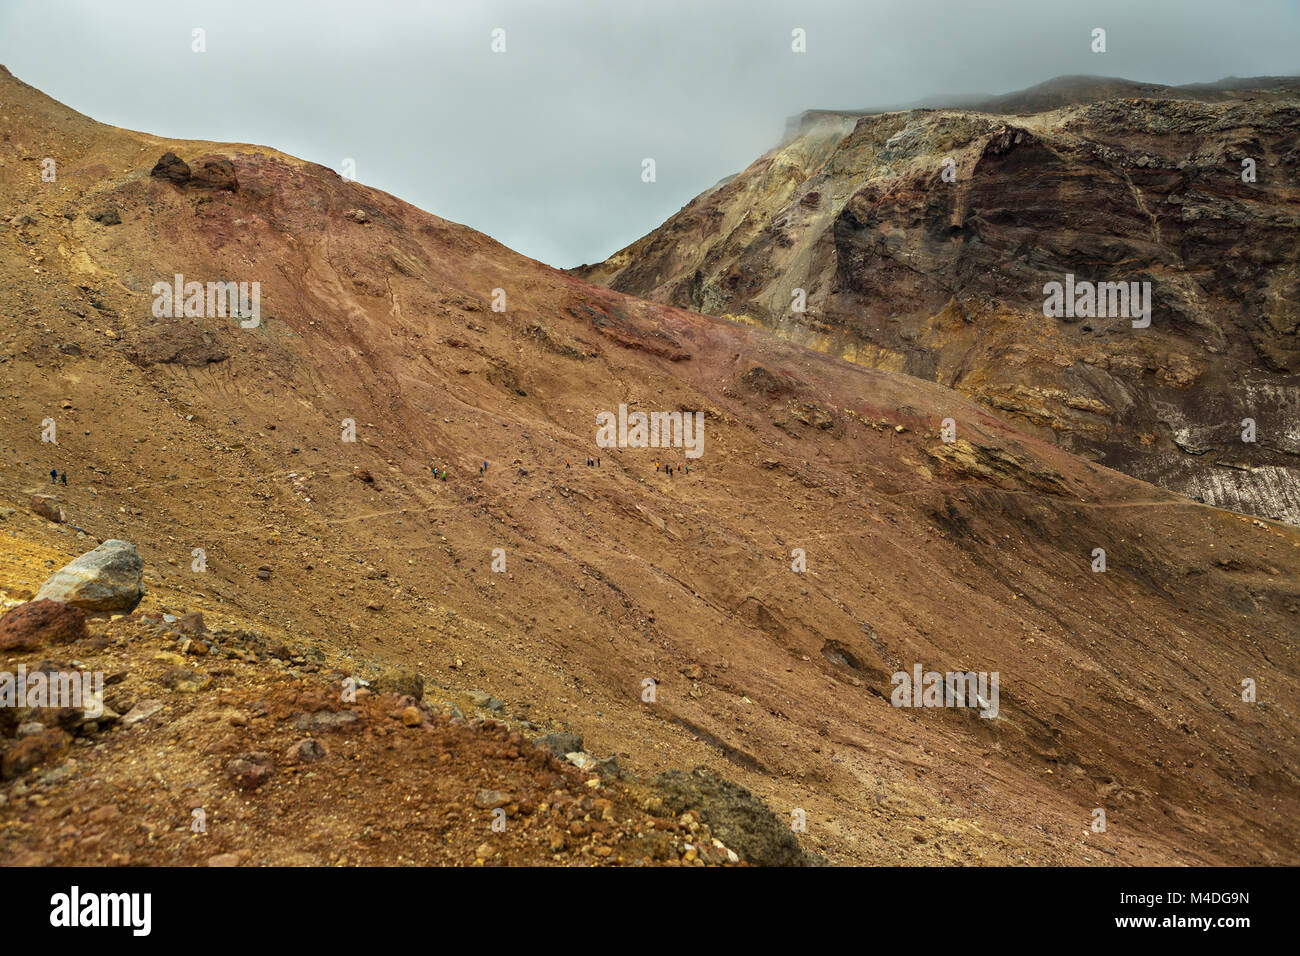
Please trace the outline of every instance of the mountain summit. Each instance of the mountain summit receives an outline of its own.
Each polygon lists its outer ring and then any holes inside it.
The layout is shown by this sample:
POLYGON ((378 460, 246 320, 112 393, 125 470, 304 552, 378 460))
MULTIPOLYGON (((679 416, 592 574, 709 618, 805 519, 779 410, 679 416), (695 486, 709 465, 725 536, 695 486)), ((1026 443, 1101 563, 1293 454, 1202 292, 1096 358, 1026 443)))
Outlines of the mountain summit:
POLYGON ((1300 231, 1300 79, 1269 77, 1172 88, 1097 77, 1064 77, 1021 92, 956 106, 884 112, 813 111, 793 120, 786 141, 736 176, 704 193, 653 232, 598 264, 577 268, 575 274, 623 292, 773 330, 795 342, 874 367, 901 371, 955 388, 1008 421, 1078 454, 1191 497, 1248 513, 1300 523, 1300 253, 1295 240, 1300 231), (1134 307, 1145 293, 1150 315, 1134 307))

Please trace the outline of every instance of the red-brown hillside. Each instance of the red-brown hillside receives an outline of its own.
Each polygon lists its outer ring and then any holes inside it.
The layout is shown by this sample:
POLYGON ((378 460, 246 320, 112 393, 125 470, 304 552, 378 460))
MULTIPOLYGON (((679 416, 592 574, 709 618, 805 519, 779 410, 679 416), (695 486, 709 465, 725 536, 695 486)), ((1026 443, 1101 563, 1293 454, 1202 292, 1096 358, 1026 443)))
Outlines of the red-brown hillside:
MULTIPOLYGON (((418 666, 433 683, 489 689, 540 726, 564 723, 637 774, 704 764, 762 794, 779 815, 808 811, 807 846, 838 862, 1297 863, 1296 632, 1300 616, 1300 532, 1211 508, 1087 462, 1005 424, 954 391, 913 377, 853 365, 749 328, 594 287, 330 171, 259 146, 169 141, 99 125, 4 74, 0 78, 0 278, 7 293, 0 326, 0 497, 22 510, 58 466, 68 520, 94 537, 134 541, 158 590, 194 609, 240 617, 353 655, 418 666), (688 473, 655 471, 654 458, 682 465, 681 453, 595 447, 595 415, 623 403, 643 410, 698 409, 705 413, 705 451, 688 473), (890 674, 914 666, 1000 673, 1000 716, 987 720, 963 710, 892 708, 890 674), (154 319, 150 286, 179 272, 188 280, 260 282, 261 326, 244 330, 231 318, 154 319), (149 173, 168 150, 198 171, 205 157, 232 163, 237 191, 174 183, 149 173), (192 549, 206 548, 208 572, 190 572, 192 549), (1095 807, 1107 810, 1108 832, 1089 832, 1095 807), (1241 701, 1244 678, 1258 682, 1259 703, 1241 701), (40 441, 45 418, 57 423, 58 445, 40 441), (57 181, 41 181, 43 158, 57 160, 57 181), (807 573, 792 571, 792 549, 806 551, 807 573), (1108 570, 1092 572, 1093 549, 1105 548, 1108 570), (491 571, 494 548, 505 549, 507 572, 491 571), (344 419, 355 420, 356 443, 341 441, 344 419), (645 679, 658 681, 655 703, 641 699, 645 679), (494 289, 505 290, 507 312, 492 312, 494 289), (940 440, 949 417, 958 440, 940 440)), ((55 526, 30 526, 70 556, 86 548, 55 526)))

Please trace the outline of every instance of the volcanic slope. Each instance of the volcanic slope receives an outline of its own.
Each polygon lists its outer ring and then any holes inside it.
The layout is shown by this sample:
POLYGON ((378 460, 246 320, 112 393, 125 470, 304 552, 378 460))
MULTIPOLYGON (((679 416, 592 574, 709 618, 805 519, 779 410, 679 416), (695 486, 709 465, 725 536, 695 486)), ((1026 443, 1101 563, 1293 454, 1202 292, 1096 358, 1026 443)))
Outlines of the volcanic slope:
POLYGON ((1092 77, 1063 77, 1020 93, 983 100, 976 109, 918 109, 870 114, 811 111, 793 121, 785 141, 737 175, 701 195, 653 232, 598 264, 574 269, 575 274, 630 294, 774 329, 794 341, 874 367, 900 370, 956 388, 1021 428, 1088 458, 1215 505, 1300 523, 1300 79, 1262 78, 1174 88, 1092 77), (1149 283, 1149 328, 1134 306, 1103 292, 1092 315, 1072 309, 1045 317, 1047 283, 1149 283))
POLYGON ((366 658, 413 666, 447 687, 486 686, 541 726, 563 723, 637 774, 703 765, 749 787, 782 816, 806 812, 806 847, 840 863, 1300 863, 1295 629, 1300 617, 1300 534, 1292 527, 1213 509, 1068 454, 939 384, 844 361, 750 328, 598 288, 326 169, 262 147, 168 140, 99 125, 5 74, 0 77, 0 268, 6 293, 0 335, 0 495, 19 508, 64 468, 67 519, 96 538, 130 539, 175 599, 366 658), (675 450, 596 447, 596 415, 624 404, 638 410, 701 410, 704 454, 691 462, 675 450), (188 281, 259 281, 262 313, 255 329, 228 317, 154 318, 151 287, 179 273, 188 281), (968 708, 893 708, 891 673, 924 669, 999 673, 998 716, 985 719, 968 708), (150 174, 167 151, 189 165, 164 164, 172 179, 150 174), (1106 810, 1108 829, 1093 832, 1094 808, 1106 810), (206 551, 206 572, 191 571, 195 548, 206 551), (56 160, 57 180, 41 179, 44 158, 56 160), (1258 701, 1243 701, 1242 681, 1255 682, 1258 701), (40 440, 52 418, 58 444, 40 440))

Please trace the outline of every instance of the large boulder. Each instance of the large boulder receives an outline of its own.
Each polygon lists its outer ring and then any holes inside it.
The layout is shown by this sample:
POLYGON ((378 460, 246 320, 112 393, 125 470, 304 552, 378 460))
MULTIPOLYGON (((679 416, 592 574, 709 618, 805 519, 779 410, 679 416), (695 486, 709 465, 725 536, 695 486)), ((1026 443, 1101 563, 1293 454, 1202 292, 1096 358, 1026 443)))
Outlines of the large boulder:
POLYGON ((130 612, 137 606, 143 595, 143 562, 133 545, 125 541, 113 539, 82 555, 58 571, 43 584, 36 596, 36 600, 47 599, 63 602, 93 614, 99 613, 130 612))
POLYGON ((55 523, 62 523, 66 521, 66 514, 58 498, 49 495, 37 494, 32 497, 31 504, 32 512, 55 523))
POLYGON ((196 159, 193 165, 187 164, 172 152, 166 152, 158 161, 151 171, 151 176, 169 181, 180 187, 186 186, 204 189, 238 191, 238 182, 234 167, 230 160, 217 156, 207 156, 196 159))
POLYGON ((35 650, 47 644, 64 644, 89 637, 84 613, 80 608, 48 599, 39 599, 16 606, 0 617, 0 650, 22 651, 35 650))
POLYGON ((151 171, 151 176, 168 180, 178 186, 182 186, 190 179, 191 173, 189 166, 174 153, 169 151, 163 154, 151 171))

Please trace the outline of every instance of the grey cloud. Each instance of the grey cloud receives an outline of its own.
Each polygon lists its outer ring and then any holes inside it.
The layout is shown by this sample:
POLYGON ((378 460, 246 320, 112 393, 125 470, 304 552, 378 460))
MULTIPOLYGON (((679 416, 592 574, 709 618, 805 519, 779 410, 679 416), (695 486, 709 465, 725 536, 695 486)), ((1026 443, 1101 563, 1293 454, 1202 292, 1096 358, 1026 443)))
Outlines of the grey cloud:
POLYGON ((659 224, 706 187, 742 168, 778 141, 786 118, 810 108, 860 108, 911 103, 937 96, 1009 92, 1064 73, 1096 74, 1175 84, 1238 76, 1297 73, 1300 6, 1289 0, 1242 6, 1186 0, 1092 2, 1013 0, 999 3, 841 0, 653 0, 478 2, 248 2, 8 0, 0 8, 0 60, 20 78, 100 121, 168 136, 260 143, 336 168, 345 157, 356 158, 358 178, 446 218, 472 226, 532 257, 563 267, 601 259, 659 224), (1097 25, 1108 30, 1108 53, 1092 54, 1088 35, 1097 25), (490 30, 506 29, 507 53, 490 53, 490 30), (807 30, 808 53, 791 53, 790 31, 807 30), (207 53, 191 53, 191 29, 207 30, 207 53), (641 159, 656 159, 658 182, 641 182, 641 159))

